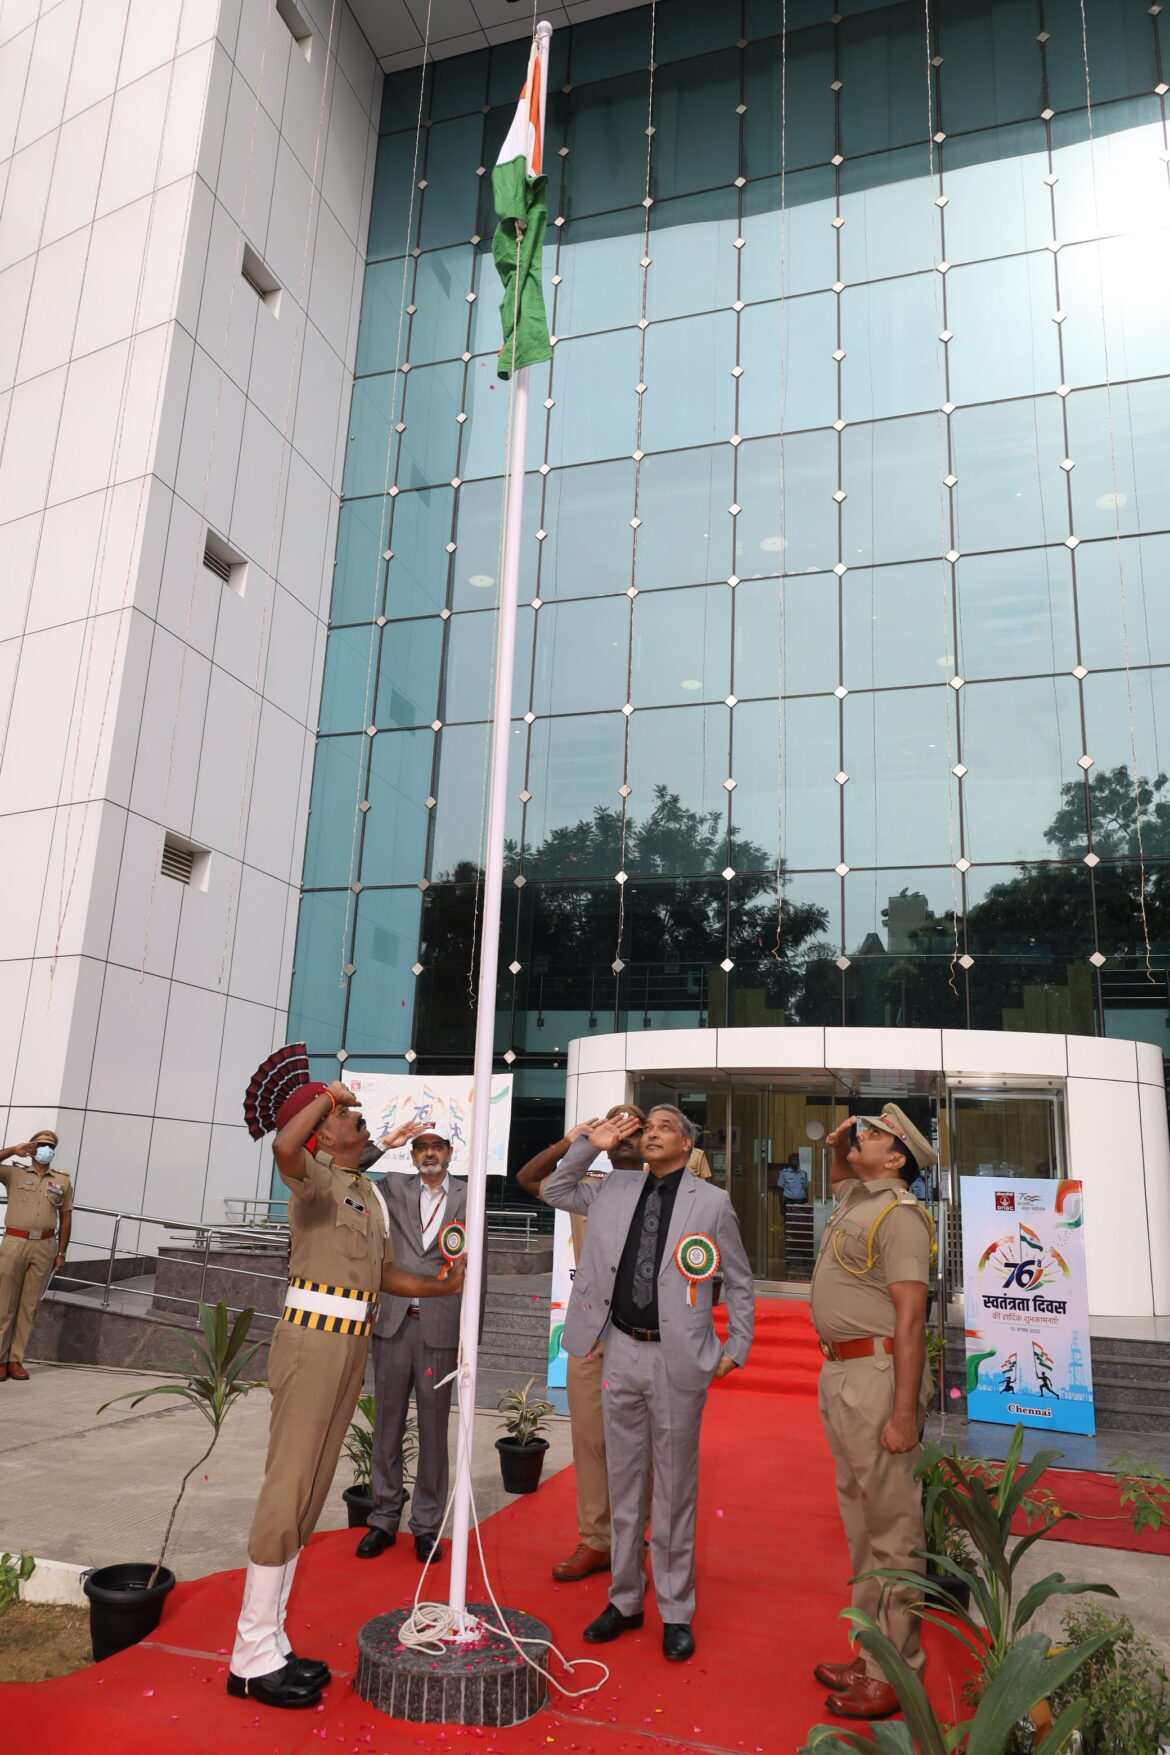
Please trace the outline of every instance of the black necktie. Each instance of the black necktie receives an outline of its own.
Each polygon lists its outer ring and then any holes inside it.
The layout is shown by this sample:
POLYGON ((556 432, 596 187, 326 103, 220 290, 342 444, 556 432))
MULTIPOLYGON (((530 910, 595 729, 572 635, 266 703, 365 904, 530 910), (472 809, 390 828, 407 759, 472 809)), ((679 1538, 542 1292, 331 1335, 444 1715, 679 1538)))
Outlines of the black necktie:
POLYGON ((653 1301, 658 1238, 661 1216, 661 1185, 656 1182, 649 1194, 643 1207, 641 1231, 635 1261, 632 1294, 634 1304, 640 1309, 647 1309, 653 1301))

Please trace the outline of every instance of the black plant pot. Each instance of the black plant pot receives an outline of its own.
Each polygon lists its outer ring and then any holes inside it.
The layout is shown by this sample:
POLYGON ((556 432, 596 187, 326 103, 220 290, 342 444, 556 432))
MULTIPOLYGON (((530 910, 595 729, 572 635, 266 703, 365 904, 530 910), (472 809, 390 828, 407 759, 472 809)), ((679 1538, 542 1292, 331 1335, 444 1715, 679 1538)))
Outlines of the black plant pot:
MULTIPOLYGON (((932 1587, 957 1608, 964 1610, 970 1609, 971 1589, 969 1585, 951 1575, 928 1571, 927 1575, 931 1581, 932 1587)), ((946 1601, 937 1601, 937 1605, 945 1613, 948 1605, 946 1601)))
POLYGON ((155 1568, 149 1563, 125 1563, 99 1568, 89 1573, 83 1581, 83 1589, 89 1600, 91 1643, 94 1660, 99 1662, 143 1640, 158 1627, 165 1599, 176 1583, 175 1575, 164 1566, 153 1585, 147 1584, 155 1568))
POLYGON ((505 1491, 513 1494, 530 1493, 537 1491, 545 1454, 549 1447, 548 1441, 539 1438, 524 1444, 509 1436, 495 1440, 500 1459, 502 1479, 505 1491))
POLYGON ((365 1487, 355 1485, 343 1490, 342 1496, 348 1511, 348 1528, 366 1528, 373 1509, 373 1497, 365 1487))

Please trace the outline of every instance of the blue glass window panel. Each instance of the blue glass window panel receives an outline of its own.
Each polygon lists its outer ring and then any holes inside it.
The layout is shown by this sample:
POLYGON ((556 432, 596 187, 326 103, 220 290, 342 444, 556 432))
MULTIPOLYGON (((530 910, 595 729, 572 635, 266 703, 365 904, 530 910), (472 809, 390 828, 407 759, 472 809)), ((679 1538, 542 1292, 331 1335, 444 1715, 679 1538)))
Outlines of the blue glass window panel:
POLYGON ((632 329, 558 343, 554 353, 551 395, 556 401, 549 420, 547 461, 553 465, 596 461, 630 454, 634 450, 639 360, 639 331, 632 329))
POLYGON ((945 683, 954 672, 954 640, 949 567, 940 561, 874 569, 850 569, 842 579, 843 681, 850 689, 945 683))
POLYGON ((652 262, 647 274, 647 316, 658 320, 731 306, 737 295, 737 253, 733 245, 738 233, 738 202, 734 189, 714 189, 703 194, 656 202, 650 213, 651 227, 648 252, 652 262))
POLYGON ((425 250, 469 239, 475 231, 480 185, 475 169, 484 161, 484 118, 480 113, 433 123, 429 130, 425 175, 428 187, 422 193, 422 208, 419 229, 419 243, 425 250))
MULTIPOLYGON (((490 54, 490 81, 487 101, 491 104, 509 103, 514 107, 525 81, 530 50, 530 41, 527 36, 493 45, 490 54)), ((561 30, 554 32, 549 48, 548 84, 549 107, 568 77, 568 59, 570 47, 570 32, 561 30)))
POLYGON ((319 739, 316 746, 310 807, 311 829, 306 838, 303 884, 307 888, 348 885, 355 880, 356 849, 352 835, 364 789, 367 759, 371 740, 363 734, 319 739))
MULTIPOLYGON (((851 866, 948 863, 959 857, 958 784, 949 772, 956 759, 951 691, 940 681, 939 687, 851 693, 843 703, 844 751, 843 768, 850 778, 843 788, 845 820, 844 861, 851 866)), ((821 753, 825 766, 833 759, 827 747, 821 753)))
MULTIPOLYGON (((463 407, 469 419, 464 423, 458 473, 463 478, 498 475, 505 465, 510 392, 507 384, 495 377, 496 358, 476 358, 468 365, 463 407)), ((526 468, 535 469, 543 459, 543 400, 548 394, 548 366, 542 363, 529 368, 529 412, 526 451, 526 468)))
POLYGON ((650 58, 650 11, 642 8, 575 24, 571 35, 570 78, 574 86, 601 79, 612 79, 621 74, 647 69, 650 58))
POLYGON ((1077 460, 1071 475, 1075 533, 1083 537, 1170 528, 1170 427, 1167 422, 1168 385, 1164 378, 1076 393, 1067 398, 1070 455, 1077 460))
POLYGON ((1038 115, 1043 103, 1041 48, 1036 39, 1038 29, 1036 0, 951 0, 942 24, 941 104, 947 130, 950 135, 1038 115))
MULTIPOLYGON (((731 49, 659 68, 655 75, 653 123, 655 130, 651 160, 653 197, 658 198, 732 183, 739 170, 739 119, 735 108, 740 99, 740 57, 737 50, 731 49)), ((650 119, 648 108, 642 124, 643 131, 650 119)), ((729 8, 712 9, 725 16, 729 8)))
POLYGON ((1050 192, 1043 180, 1049 171, 1044 124, 1032 122, 969 137, 949 138, 942 150, 946 179, 945 258, 956 263, 1044 248, 1053 236, 1050 192))
MULTIPOLYGON (((1076 131, 1067 144, 1053 147, 1052 168, 1058 179, 1053 189, 1056 235, 1065 244, 1110 233, 1146 233, 1164 208, 1167 186, 1161 121, 1156 113, 1143 125, 1137 115, 1133 115, 1135 125, 1113 134, 1097 128, 1095 114, 1092 138, 1084 137, 1085 124, 1083 115, 1068 119, 1068 132, 1076 131)), ((1158 100, 1150 98, 1151 110, 1158 100)), ((1062 256, 1062 303, 1064 297, 1062 256)))
MULTIPOLYGON (((753 178, 780 172, 782 149, 785 170, 826 163, 835 152, 834 109, 830 84, 834 77, 833 33, 829 26, 795 33, 790 22, 786 44, 775 34, 753 44, 744 61, 744 102, 748 105, 743 121, 744 174, 753 178)), ((773 4, 770 30, 775 31, 782 15, 773 4)))
POLYGON ((401 417, 407 426, 402 439, 397 481, 399 486, 412 488, 438 484, 455 476, 460 428, 455 418, 463 406, 464 365, 459 361, 415 367, 407 377, 401 417))
POLYGON ((1170 275, 1170 232, 1146 230, 1140 234, 1075 245, 1060 254, 1060 301, 1067 319, 1063 327, 1065 382, 1080 386, 1170 373, 1170 328, 1166 321, 1165 289, 1170 275))
POLYGON ((742 443, 737 449, 736 496, 741 510, 735 522, 735 574, 742 578, 769 576, 783 570, 794 573, 815 572, 832 568, 837 556, 837 509, 831 497, 837 478, 837 434, 830 429, 775 439, 762 439, 742 443))
POLYGON ((545 479, 544 525, 548 533, 540 552, 540 594, 543 599, 592 596, 626 591, 633 580, 634 533, 629 524, 635 505, 635 466, 632 460, 552 471, 545 479))
POLYGON ((569 98, 568 155, 561 212, 570 217, 633 206, 646 196, 646 162, 643 152, 631 150, 630 142, 644 138, 648 105, 648 76, 644 70, 575 89, 569 98))
POLYGON ((655 58, 658 63, 664 63, 690 56, 707 55, 712 51, 733 46, 739 37, 739 19, 737 6, 712 6, 709 0, 673 0, 673 4, 663 8, 657 18, 654 45, 655 58))
POLYGON ((938 407, 946 398, 938 332, 945 326, 937 275, 921 274, 847 289, 841 297, 841 345, 846 355, 842 376, 842 417, 855 422, 938 407))
POLYGON ((380 732, 370 742, 369 812, 365 816, 360 875, 363 884, 382 885, 417 883, 423 876, 429 814, 424 801, 430 795, 436 737, 429 727, 425 729, 380 732))
POLYGON ((301 895, 290 1007, 290 1028, 308 1041, 332 1052, 341 1047, 346 988, 342 970, 348 961, 352 926, 352 896, 345 891, 318 891, 301 895))
POLYGON ((1165 587, 1170 574, 1170 536, 1154 535, 1137 538, 1107 539, 1082 543, 1076 553, 1078 617, 1085 660, 1093 670, 1105 667, 1164 663, 1170 655, 1170 594, 1165 587))
POLYGON ((454 494, 448 486, 398 494, 392 502, 394 508, 390 545, 394 557, 389 564, 385 614, 394 618, 434 613, 446 605, 449 560, 445 545, 450 541, 454 494))
POLYGON ((1057 305, 1052 254, 1043 253, 953 268, 947 276, 947 326, 955 336, 948 349, 951 401, 958 403, 982 403, 993 399, 1028 395, 1054 388, 1061 381, 1056 327, 1052 320, 1057 305))
POLYGON ((1170 669, 1163 665, 1130 672, 1093 673, 1083 682, 1087 752, 1095 759, 1089 774, 1090 786, 1096 776, 1123 766, 1132 778, 1135 761, 1138 776, 1151 782, 1166 771, 1166 756, 1170 726, 1170 669))
POLYGON ((387 545, 391 501, 379 495, 371 498, 350 500, 343 504, 339 514, 336 563, 334 570, 330 616, 334 624, 373 620, 381 608, 385 568, 381 556, 387 545))
POLYGON ((417 959, 421 896, 417 888, 403 889, 367 889, 357 898, 353 958, 356 973, 350 978, 345 1043, 349 1055, 402 1053, 411 1045, 415 978, 410 967, 417 959))
POLYGON ((644 824, 655 810, 656 790, 663 787, 668 798, 678 797, 680 810, 694 812, 715 831, 706 847, 700 847, 680 829, 679 839, 653 845, 644 837, 628 835, 627 870, 634 874, 656 871, 721 870, 726 862, 727 794, 723 786, 729 762, 729 709, 723 706, 655 709, 634 712, 630 721, 628 782, 632 789, 627 811, 637 824, 644 824))
POLYGON ((369 262, 364 276, 362 306, 356 357, 355 371, 358 376, 391 371, 409 356, 410 318, 401 315, 406 304, 410 302, 411 262, 407 257, 392 260, 369 262))
POLYGON ((1039 864, 1028 867, 990 866, 967 873, 968 945, 976 963, 969 973, 972 1025, 977 1028, 1045 1029, 1076 1034, 1091 1033, 1092 1004, 1083 988, 1091 988, 1092 973, 1085 963, 1093 948, 1093 909, 1088 870, 1039 864), (1078 994, 1073 982, 1085 984, 1078 994))
MULTIPOLYGON (((635 324, 641 315, 644 214, 639 207, 570 221, 562 228, 556 270, 562 278, 554 307, 546 289, 546 296, 557 336, 569 336, 635 324)), ((550 254, 546 247, 546 268, 550 254)))
POLYGON ((413 130, 409 133, 397 133, 380 138, 377 151, 367 247, 367 259, 402 256, 418 242, 420 206, 417 190, 411 203, 412 184, 422 175, 423 153, 421 147, 417 155, 413 130))
MULTIPOLYGON (((848 495, 842 508, 843 554, 846 565, 924 558, 940 554, 945 525, 943 476, 947 473, 945 420, 941 414, 848 427, 842 436, 842 480, 848 495)), ((826 470, 814 488, 832 509, 831 495, 836 485, 826 470)))
MULTIPOLYGON (((466 483, 460 488, 455 536, 457 546, 453 561, 452 608, 478 610, 497 605, 498 599, 497 582, 501 559, 500 537, 503 508, 503 484, 499 477, 466 483)), ((526 476, 520 556, 519 595, 528 599, 536 592, 537 548, 534 536, 541 523, 541 478, 536 474, 526 476)))
MULTIPOLYGON (((467 347, 469 309, 467 302, 476 260, 472 246, 464 245, 447 249, 424 252, 418 259, 412 302, 416 305, 415 315, 410 320, 408 357, 414 362, 440 361, 462 354, 467 347)), ((392 321, 397 322, 398 311, 394 308, 392 321)), ((392 289, 392 298, 397 298, 397 289, 392 289)))
MULTIPOLYGON (((874 955, 881 962, 886 956, 940 957, 948 961, 962 954, 963 943, 955 944, 954 916, 962 913, 962 879, 952 866, 948 871, 928 868, 851 870, 844 882, 844 931, 850 957, 857 962, 874 955), (882 951, 860 948, 871 935, 881 942, 882 951)), ((959 981, 963 971, 956 970, 959 981)))
MULTIPOLYGON (((1071 676, 968 684, 959 693, 963 762, 969 770, 962 783, 966 832, 965 855, 976 863, 1051 858, 1054 850, 1043 834, 1061 806, 1063 785, 1080 780, 1081 728, 1077 684, 1071 676)), ((1088 850, 1081 837, 1067 856, 1078 857, 1088 850)))
POLYGON ((839 28, 838 77, 843 83, 839 151, 847 157, 885 150, 921 139, 928 127, 923 21, 916 8, 897 3, 844 21, 839 28))
POLYGON ((618 709, 629 699, 628 684, 630 601, 622 596, 554 602, 542 608, 537 617, 536 648, 532 682, 532 710, 538 714, 583 712, 592 709, 618 709))
POLYGON ((925 145, 917 145, 855 161, 847 161, 840 169, 841 189, 840 213, 845 223, 840 229, 841 279, 848 284, 892 276, 904 276, 915 270, 931 271, 941 258, 938 210, 934 205, 938 183, 932 178, 930 155, 925 145))
POLYGON ((393 428, 398 419, 405 380, 399 374, 387 373, 355 380, 351 402, 343 485, 346 498, 385 493, 393 478, 396 437, 393 428))
POLYGON ((607 837, 593 833, 567 833, 591 822, 598 807, 620 815, 622 801, 619 790, 623 782, 626 721, 622 714, 591 713, 586 715, 539 719, 532 726, 526 789, 533 794, 525 813, 525 865, 529 876, 574 878, 612 876, 616 869, 607 837))
POLYGON ((724 699, 730 691, 731 591, 726 585, 714 585, 678 591, 641 594, 634 605, 633 661, 630 697, 636 706, 663 706, 724 699))
POLYGON ((433 63, 429 115, 435 121, 480 111, 487 98, 488 54, 481 52, 442 59, 433 63))
POLYGON ((386 134, 409 127, 413 134, 420 111, 424 120, 429 116, 433 66, 408 68, 396 73, 386 74, 383 86, 379 133, 386 134))
POLYGON ((729 311, 653 324, 645 333, 644 381, 648 387, 642 399, 641 449, 649 451, 680 447, 729 438, 734 429, 734 379, 730 373, 736 361, 736 329, 734 313, 729 311))
POLYGON ((1045 0, 1045 29, 1050 33, 1046 49, 1049 101, 1054 109, 1083 109, 1090 89, 1094 107, 1112 100, 1151 90, 1159 76, 1156 69, 1155 42, 1146 0, 1114 0, 1106 15, 1089 15, 1086 41, 1080 0, 1045 0), (1086 84, 1086 54, 1088 61, 1088 88, 1086 84))
POLYGON ((951 418, 953 472, 959 477, 954 493, 956 546, 961 552, 1060 541, 1067 535, 1068 516, 1065 480, 1059 467, 1064 440, 1059 397, 1054 396, 962 409, 951 418))
POLYGON ((741 296, 746 303, 830 288, 837 278, 835 234, 830 222, 835 212, 835 174, 828 166, 786 175, 784 182, 785 207, 781 210, 779 177, 751 183, 744 190, 741 234, 746 240, 741 256, 741 296))
POLYGON ((1073 610, 1072 559, 1068 549, 1062 546, 963 556, 957 567, 959 639, 956 651, 957 673, 967 679, 991 678, 1072 670, 1077 662, 1076 633, 1073 610))
POLYGON ((832 356, 837 346, 836 295, 825 293, 747 307, 741 316, 740 355, 746 366, 739 384, 738 431, 746 437, 827 425, 837 418, 837 366, 832 356))
POLYGON ((740 699, 833 690, 838 684, 838 580, 831 573, 780 580, 743 581, 736 589, 734 603, 734 667, 731 693, 740 699))
POLYGON ((382 632, 375 714, 373 720, 380 728, 428 725, 437 715, 443 624, 438 616, 389 623, 382 632))
POLYGON ((376 676, 373 664, 377 628, 368 624, 332 629, 327 639, 318 728, 324 733, 363 730, 371 722, 376 676))
MULTIPOLYGON (((429 876, 433 882, 451 878, 460 866, 482 867, 486 829, 486 756, 489 727, 482 724, 446 726, 440 735, 439 766, 433 821, 429 876)), ((505 828, 506 839, 518 847, 522 823, 522 808, 517 794, 522 790, 528 728, 522 723, 512 726, 509 756, 508 807, 505 828)))
MULTIPOLYGON (((496 615, 492 609, 455 614, 448 621, 448 639, 444 670, 443 704, 440 716, 445 722, 462 722, 487 719, 492 711, 494 686, 495 638, 496 615)), ((520 606, 517 617, 512 714, 520 716, 528 709, 534 612, 527 606, 520 606)))
POLYGON ((733 710, 734 739, 732 817, 738 840, 763 848, 771 865, 778 845, 787 870, 826 868, 840 861, 840 791, 832 777, 837 770, 838 702, 831 696, 811 696, 777 702, 742 703, 733 710), (777 811, 777 785, 782 793, 782 818, 777 811))
MULTIPOLYGON (((796 42, 796 32, 807 26, 823 25, 833 10, 840 9, 824 0, 785 0, 784 18, 792 43, 796 42)), ((744 11, 744 34, 747 39, 770 35, 776 31, 778 19, 776 0, 746 0, 744 11)))
POLYGON ((724 446, 650 456, 641 463, 637 512, 642 522, 637 534, 636 586, 641 590, 726 579, 732 571, 733 523, 727 512, 734 499, 732 447, 724 446))

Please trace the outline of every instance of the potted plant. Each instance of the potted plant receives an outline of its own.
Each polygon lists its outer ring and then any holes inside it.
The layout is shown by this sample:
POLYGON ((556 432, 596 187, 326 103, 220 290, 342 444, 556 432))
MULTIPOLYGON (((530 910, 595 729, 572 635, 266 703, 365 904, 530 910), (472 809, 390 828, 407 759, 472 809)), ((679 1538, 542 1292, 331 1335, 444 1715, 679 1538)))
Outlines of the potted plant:
POLYGON ((966 1580, 944 1569, 940 1561, 954 1562, 963 1573, 968 1569, 972 1558, 970 1545, 964 1530, 952 1513, 944 1494, 950 1480, 938 1452, 932 1449, 924 1453, 916 1472, 922 1483, 926 1574, 934 1583, 936 1590, 965 1610, 969 1607, 971 1591, 966 1580))
MULTIPOLYGON (((343 1449, 353 1468, 353 1483, 342 1492, 348 1515, 348 1528, 365 1528, 373 1508, 372 1477, 375 1419, 375 1397, 371 1394, 363 1394, 359 1399, 356 1410, 345 1439, 343 1449)), ((412 1415, 406 1421, 402 1443, 404 1485, 410 1487, 414 1478, 412 1465, 417 1455, 417 1419, 412 1415)))
POLYGON ((259 1349, 258 1343, 242 1352, 254 1309, 241 1310, 229 1331, 227 1306, 221 1300, 213 1309, 201 1302, 198 1312, 204 1338, 177 1330, 196 1356, 184 1380, 130 1391, 100 1406, 98 1412, 127 1399, 133 1407, 155 1395, 176 1395, 195 1407, 213 1428, 210 1444, 184 1474, 170 1512, 157 1562, 122 1563, 99 1568, 86 1575, 83 1587, 90 1604, 90 1623, 93 1657, 98 1662, 145 1638, 158 1625, 166 1596, 175 1585, 175 1575, 163 1563, 179 1506, 191 1477, 211 1456, 230 1410, 237 1400, 262 1384, 256 1380, 242 1380, 242 1375, 259 1349))
POLYGON ((531 1377, 524 1386, 505 1393, 498 1403, 505 1435, 496 1440, 504 1490, 514 1494, 535 1492, 538 1486, 545 1454, 549 1447, 548 1441, 539 1435, 555 1410, 547 1400, 535 1397, 532 1392, 539 1379, 531 1377))

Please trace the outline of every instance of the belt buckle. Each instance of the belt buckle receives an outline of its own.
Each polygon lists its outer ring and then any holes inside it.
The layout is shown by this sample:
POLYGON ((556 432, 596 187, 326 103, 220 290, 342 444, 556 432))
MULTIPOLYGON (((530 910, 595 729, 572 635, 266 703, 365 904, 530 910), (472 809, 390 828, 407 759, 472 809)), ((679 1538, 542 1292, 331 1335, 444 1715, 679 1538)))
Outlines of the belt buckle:
POLYGON ((834 1361, 836 1357, 836 1352, 835 1345, 822 1339, 818 1338, 818 1344, 823 1357, 827 1360, 834 1361))

